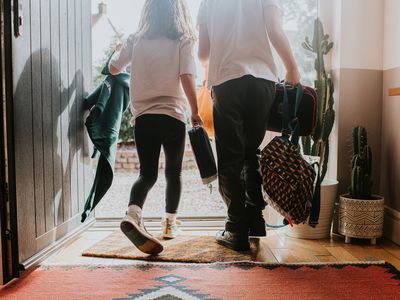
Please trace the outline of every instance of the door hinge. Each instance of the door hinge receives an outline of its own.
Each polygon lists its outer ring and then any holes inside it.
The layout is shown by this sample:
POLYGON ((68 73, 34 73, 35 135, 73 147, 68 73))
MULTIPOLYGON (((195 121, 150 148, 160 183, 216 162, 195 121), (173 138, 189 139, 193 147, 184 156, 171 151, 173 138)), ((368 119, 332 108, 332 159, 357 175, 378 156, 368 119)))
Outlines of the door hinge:
POLYGON ((21 36, 22 36, 23 22, 24 24, 23 9, 22 2, 21 2, 18 0, 11 0, 11 4, 13 12, 14 33, 14 36, 17 38, 21 36))

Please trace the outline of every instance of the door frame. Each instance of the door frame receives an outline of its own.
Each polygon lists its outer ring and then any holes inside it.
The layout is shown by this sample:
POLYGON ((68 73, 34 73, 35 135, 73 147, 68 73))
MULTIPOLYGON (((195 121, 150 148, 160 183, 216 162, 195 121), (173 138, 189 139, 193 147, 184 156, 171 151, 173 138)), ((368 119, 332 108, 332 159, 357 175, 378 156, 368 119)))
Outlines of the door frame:
POLYGON ((2 101, 0 107, 0 112, 2 117, 2 121, 0 127, 0 147, 1 155, 0 168, 1 176, 0 197, 1 257, 1 266, 2 275, 0 284, 4 284, 19 276, 20 267, 19 263, 18 240, 16 205, 15 180, 15 171, 13 131, 13 118, 12 97, 13 93, 12 66, 12 22, 13 18, 12 13, 12 1, 2 1, 1 6, 1 31, 0 48, 1 85, 2 101))

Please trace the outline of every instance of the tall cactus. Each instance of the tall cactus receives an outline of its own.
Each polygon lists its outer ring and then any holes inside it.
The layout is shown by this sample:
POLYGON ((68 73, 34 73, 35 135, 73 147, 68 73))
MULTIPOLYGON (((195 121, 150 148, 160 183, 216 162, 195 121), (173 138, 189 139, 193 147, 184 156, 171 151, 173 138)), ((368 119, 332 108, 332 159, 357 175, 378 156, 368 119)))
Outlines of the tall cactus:
POLYGON ((329 154, 329 137, 332 131, 335 119, 334 102, 334 86, 333 81, 329 75, 327 75, 325 68, 324 57, 330 52, 333 47, 333 43, 329 41, 329 35, 324 33, 323 25, 319 18, 316 18, 314 25, 314 32, 312 41, 307 37, 302 45, 304 49, 313 53, 316 54, 315 64, 316 78, 314 84, 318 97, 317 125, 314 133, 310 136, 302 138, 302 148, 305 155, 319 156, 321 164, 321 179, 323 180, 327 173, 329 154))
POLYGON ((368 144, 367 137, 367 133, 365 128, 359 126, 353 129, 353 148, 352 169, 351 176, 350 197, 357 199, 371 199, 372 183, 372 178, 371 174, 372 170, 372 153, 371 148, 368 144))

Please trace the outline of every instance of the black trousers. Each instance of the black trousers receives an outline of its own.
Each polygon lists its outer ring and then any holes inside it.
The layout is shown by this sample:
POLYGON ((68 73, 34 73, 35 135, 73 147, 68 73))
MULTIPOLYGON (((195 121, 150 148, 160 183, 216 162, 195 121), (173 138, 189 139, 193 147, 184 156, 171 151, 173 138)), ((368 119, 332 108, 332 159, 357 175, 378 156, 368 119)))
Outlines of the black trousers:
POLYGON ((177 212, 181 195, 181 171, 185 145, 186 131, 186 127, 184 123, 166 115, 159 115, 147 114, 137 118, 135 124, 135 140, 140 163, 140 176, 134 184, 131 190, 130 201, 129 205, 137 205, 142 208, 148 193, 157 181, 159 166, 159 161, 161 146, 163 146, 166 162, 165 166, 166 186, 166 212, 172 214, 177 212))
POLYGON ((261 209, 265 209, 265 202, 262 195, 261 186, 261 178, 259 170, 258 149, 263 140, 275 95, 275 83, 270 81, 249 76, 244 77, 226 82, 213 88, 214 112, 214 121, 217 151, 218 160, 219 190, 222 197, 227 205, 227 215, 226 230, 246 234, 248 230, 245 209, 247 205, 261 209))

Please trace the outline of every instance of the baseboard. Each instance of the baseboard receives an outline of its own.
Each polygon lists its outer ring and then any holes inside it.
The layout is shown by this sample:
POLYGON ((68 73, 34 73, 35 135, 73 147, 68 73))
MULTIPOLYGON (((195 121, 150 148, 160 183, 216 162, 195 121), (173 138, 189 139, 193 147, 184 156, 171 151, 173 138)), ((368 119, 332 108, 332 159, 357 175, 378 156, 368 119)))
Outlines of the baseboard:
MULTIPOLYGON (((180 227, 184 231, 199 231, 216 230, 223 229, 225 224, 225 217, 179 217, 179 219, 182 223, 180 227)), ((119 228, 121 220, 120 218, 114 218, 96 218, 96 223, 92 230, 116 229, 119 228)), ((144 221, 148 229, 156 231, 161 228, 161 217, 145 217, 144 221)))
POLYGON ((397 244, 400 245, 400 212, 391 208, 387 206, 385 206, 384 228, 384 236, 392 241, 397 244))
POLYGON ((74 241, 79 235, 95 224, 96 220, 92 218, 80 226, 76 229, 70 232, 63 237, 44 249, 39 252, 33 256, 21 263, 21 269, 27 270, 38 265, 57 251, 63 247, 74 241))

